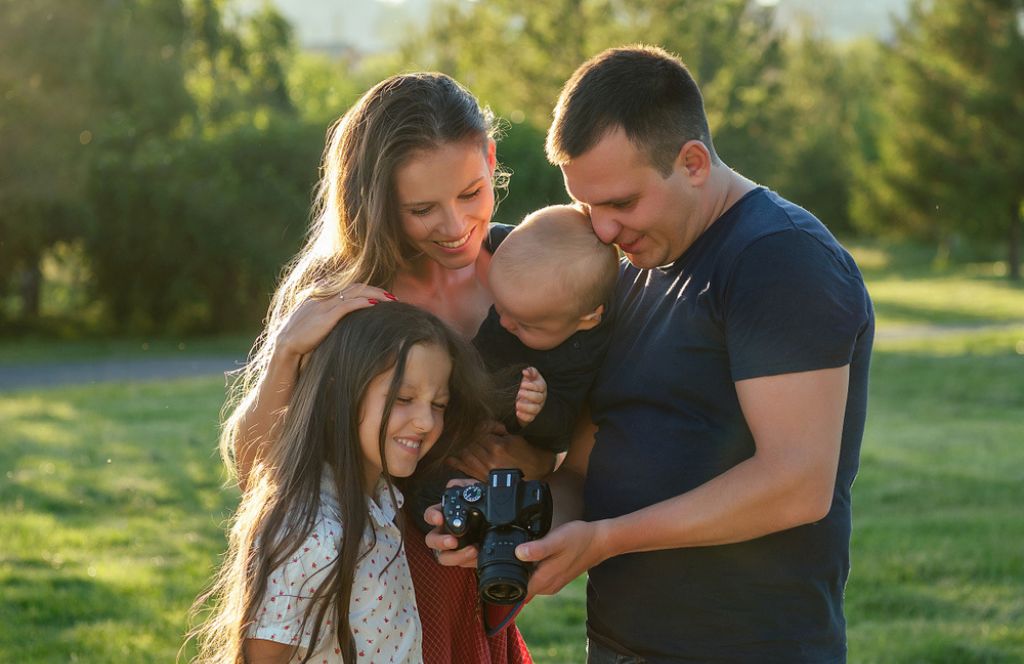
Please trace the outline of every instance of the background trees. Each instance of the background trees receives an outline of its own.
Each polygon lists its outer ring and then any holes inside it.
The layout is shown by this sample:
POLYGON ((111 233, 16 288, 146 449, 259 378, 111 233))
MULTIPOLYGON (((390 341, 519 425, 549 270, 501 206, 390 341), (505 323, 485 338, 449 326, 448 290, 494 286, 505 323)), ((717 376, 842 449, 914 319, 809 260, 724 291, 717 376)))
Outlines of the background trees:
POLYGON ((947 249, 955 242, 999 241, 1005 247, 1010 279, 1020 280, 1021 213, 1024 202, 1024 66, 1024 3, 1008 0, 952 0, 932 3, 915 0, 908 19, 899 26, 896 41, 885 51, 885 94, 880 96, 876 135, 877 153, 865 155, 854 210, 864 230, 895 230, 916 235, 947 249))
POLYGON ((365 88, 396 70, 439 68, 463 82, 504 120, 498 158, 515 174, 496 219, 514 223, 533 208, 566 199, 559 173, 543 157, 543 141, 554 99, 565 79, 581 61, 609 45, 655 42, 681 55, 702 85, 718 151, 729 165, 808 207, 837 233, 909 236, 938 248, 938 255, 1002 248, 1011 278, 1019 279, 1021 209, 1024 198, 1024 3, 1020 0, 916 0, 891 42, 835 43, 809 30, 782 33, 773 22, 773 10, 747 0, 552 0, 546 3, 437 1, 427 26, 406 32, 399 52, 371 59, 349 54, 334 59, 299 51, 290 25, 270 6, 241 15, 229 0, 0 1, 0 318, 6 330, 47 328, 60 315, 80 329, 85 322, 79 309, 54 306, 47 289, 56 277, 41 269, 56 257, 77 266, 67 286, 92 303, 89 326, 109 331, 210 331, 257 325, 278 271, 302 240, 325 129, 365 88))

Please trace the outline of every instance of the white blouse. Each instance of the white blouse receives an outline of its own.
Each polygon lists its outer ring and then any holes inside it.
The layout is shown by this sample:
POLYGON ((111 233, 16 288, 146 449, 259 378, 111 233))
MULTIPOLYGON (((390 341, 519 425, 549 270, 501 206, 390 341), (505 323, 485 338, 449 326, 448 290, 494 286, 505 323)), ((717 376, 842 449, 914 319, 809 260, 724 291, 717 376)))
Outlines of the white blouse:
MULTIPOLYGON (((397 505, 392 502, 385 483, 381 479, 376 486, 373 497, 366 497, 370 517, 362 538, 364 556, 357 562, 349 609, 349 617, 359 662, 417 664, 422 662, 422 629, 416 605, 414 590, 399 527, 395 524, 395 517, 402 504, 402 495, 395 489, 397 505)), ((272 572, 256 620, 249 630, 248 637, 300 646, 291 661, 299 662, 310 646, 311 626, 302 627, 302 620, 319 580, 323 579, 340 554, 343 530, 337 500, 330 481, 325 476, 321 492, 321 509, 311 534, 291 559, 272 572)), ((320 630, 319 646, 312 661, 335 664, 343 661, 331 619, 320 630)))

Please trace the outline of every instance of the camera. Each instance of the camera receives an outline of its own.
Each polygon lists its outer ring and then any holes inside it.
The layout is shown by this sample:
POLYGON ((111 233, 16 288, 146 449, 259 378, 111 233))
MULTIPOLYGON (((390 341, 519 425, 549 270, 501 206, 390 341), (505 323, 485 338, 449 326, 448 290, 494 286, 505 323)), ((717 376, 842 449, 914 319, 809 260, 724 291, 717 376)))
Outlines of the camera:
POLYGON ((496 469, 489 472, 488 482, 447 488, 442 497, 442 510, 444 518, 444 530, 459 539, 459 548, 473 544, 479 544, 478 567, 478 588, 482 599, 497 604, 513 604, 525 598, 531 566, 515 557, 515 549, 518 545, 545 535, 551 527, 552 509, 551 495, 547 484, 539 481, 524 481, 520 469, 496 469))

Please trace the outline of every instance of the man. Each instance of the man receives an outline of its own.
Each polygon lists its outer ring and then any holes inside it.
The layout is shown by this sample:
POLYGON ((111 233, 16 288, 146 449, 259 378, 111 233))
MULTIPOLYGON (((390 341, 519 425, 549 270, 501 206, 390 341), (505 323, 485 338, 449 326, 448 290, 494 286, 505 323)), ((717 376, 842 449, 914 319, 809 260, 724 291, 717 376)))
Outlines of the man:
MULTIPOLYGON (((874 324, 870 300, 853 260, 813 215, 729 169, 716 155, 698 87, 680 60, 657 48, 610 49, 582 65, 563 88, 548 136, 548 158, 562 168, 568 192, 589 213, 595 234, 626 254, 613 307, 614 325, 607 358, 590 396, 590 422, 581 427, 559 475, 585 477, 582 516, 517 549, 520 559, 539 562, 530 582, 530 594, 551 594, 588 569, 589 662, 845 662, 844 586, 849 572, 850 489, 857 467, 866 409, 867 374, 874 324)), ((459 562, 460 552, 442 554, 447 562, 459 562)), ((429 541, 443 549, 451 543, 436 537, 429 541)))

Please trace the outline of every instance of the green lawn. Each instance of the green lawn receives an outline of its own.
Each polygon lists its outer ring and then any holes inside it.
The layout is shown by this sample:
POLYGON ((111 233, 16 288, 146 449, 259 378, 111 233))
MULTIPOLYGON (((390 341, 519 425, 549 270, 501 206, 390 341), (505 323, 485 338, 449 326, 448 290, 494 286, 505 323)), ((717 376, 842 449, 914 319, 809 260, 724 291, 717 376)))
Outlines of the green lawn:
MULTIPOLYGON (((1024 321, 1024 290, 1003 284, 979 267, 937 274, 873 264, 869 247, 860 251, 885 330, 912 323, 999 324, 998 328, 967 330, 926 338, 884 337, 876 344, 868 425, 854 497, 853 571, 846 595, 851 662, 1024 662, 1024 381, 1024 321)), ((204 584, 224 545, 222 524, 238 495, 225 488, 214 446, 224 380, 213 378, 146 384, 119 384, 0 394, 0 662, 172 662, 179 651, 188 604, 204 584)), ((520 625, 539 664, 583 661, 584 584, 581 578, 555 598, 539 598, 522 614, 520 625)), ((0 348, 0 365, 14 355, 0 348)), ((47 357, 44 342, 35 348, 47 357)))
POLYGON ((214 355, 244 357, 249 350, 256 333, 252 334, 202 338, 148 338, 110 339, 54 340, 30 338, 15 340, 7 340, 0 344, 0 366, 37 363, 72 362, 111 359, 139 359, 214 355))

